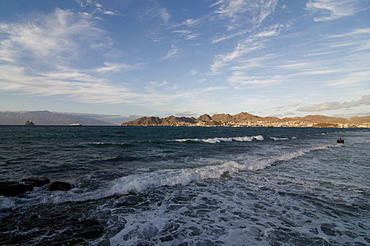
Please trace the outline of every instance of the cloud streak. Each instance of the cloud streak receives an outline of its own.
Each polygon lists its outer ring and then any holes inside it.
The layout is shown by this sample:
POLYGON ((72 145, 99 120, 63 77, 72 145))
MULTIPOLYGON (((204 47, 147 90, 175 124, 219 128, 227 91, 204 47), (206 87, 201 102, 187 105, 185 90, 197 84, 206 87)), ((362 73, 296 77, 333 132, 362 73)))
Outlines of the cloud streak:
POLYGON ((359 12, 368 9, 362 4, 366 1, 358 0, 350 0, 352 1, 344 0, 310 0, 306 5, 306 9, 314 13, 320 15, 313 20, 317 22, 324 21, 330 21, 338 19, 345 17, 352 16, 359 12))
POLYGON ((296 110, 306 112, 319 111, 332 110, 345 109, 349 109, 363 105, 370 105, 370 95, 365 95, 360 99, 356 101, 346 102, 326 102, 318 104, 315 104, 308 106, 301 107, 296 110))
POLYGON ((237 44, 237 45, 232 52, 225 54, 220 54, 215 56, 214 63, 210 67, 211 72, 214 74, 220 73, 222 68, 228 65, 247 54, 263 49, 265 47, 265 43, 271 38, 277 36, 279 32, 278 28, 272 27, 268 29, 255 34, 250 36, 241 42, 237 44))
POLYGON ((230 18, 232 22, 236 22, 240 18, 244 16, 247 11, 251 17, 250 20, 254 26, 259 26, 274 10, 278 1, 276 0, 220 0, 215 3, 211 5, 211 7, 218 6, 218 9, 214 12, 222 18, 230 18))

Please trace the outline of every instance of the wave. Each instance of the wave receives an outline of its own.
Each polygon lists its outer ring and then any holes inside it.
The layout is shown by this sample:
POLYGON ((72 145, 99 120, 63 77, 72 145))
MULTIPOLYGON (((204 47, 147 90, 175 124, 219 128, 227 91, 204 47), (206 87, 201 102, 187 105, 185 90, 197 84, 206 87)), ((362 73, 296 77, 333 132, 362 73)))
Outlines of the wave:
POLYGON ((204 139, 197 139, 199 138, 193 139, 177 139, 173 141, 182 142, 197 142, 212 143, 229 142, 233 141, 244 142, 250 142, 254 140, 254 139, 256 140, 263 141, 264 139, 265 138, 261 135, 258 135, 256 136, 235 137, 232 137, 228 138, 220 137, 204 139))
POLYGON ((283 137, 273 137, 275 136, 269 138, 272 140, 278 141, 283 140, 289 140, 289 138, 283 137))
POLYGON ((245 161, 236 161, 232 160, 223 162, 222 164, 206 166, 197 168, 190 168, 175 170, 160 170, 150 173, 132 175, 120 178, 114 181, 110 191, 111 195, 116 194, 124 195, 133 192, 139 193, 144 192, 150 189, 165 186, 187 185, 188 184, 195 181, 199 181, 209 179, 219 179, 225 176, 231 176, 237 173, 247 171, 255 171, 267 168, 305 155, 313 151, 323 150, 339 146, 333 145, 320 145, 301 149, 288 153, 285 153, 281 155, 274 156, 270 158, 262 158, 250 160, 246 159, 245 161))
POLYGON ((128 147, 132 146, 134 144, 128 143, 116 143, 100 142, 91 142, 88 144, 96 147, 109 147, 113 146, 128 147))
POLYGON ((194 182, 211 179, 220 179, 224 177, 232 177, 241 172, 256 171, 268 168, 268 167, 278 165, 290 160, 303 156, 313 151, 323 150, 340 146, 341 145, 320 145, 299 149, 279 155, 275 155, 271 157, 259 157, 249 158, 246 155, 238 160, 221 160, 213 161, 214 165, 210 165, 194 168, 172 169, 154 170, 146 169, 139 173, 132 174, 115 179, 104 184, 97 190, 85 193, 77 188, 69 192, 65 193, 62 198, 58 193, 55 197, 49 197, 49 201, 56 203, 70 201, 76 201, 93 200, 118 195, 126 195, 132 192, 137 193, 147 192, 160 187, 181 185, 184 186, 194 182))

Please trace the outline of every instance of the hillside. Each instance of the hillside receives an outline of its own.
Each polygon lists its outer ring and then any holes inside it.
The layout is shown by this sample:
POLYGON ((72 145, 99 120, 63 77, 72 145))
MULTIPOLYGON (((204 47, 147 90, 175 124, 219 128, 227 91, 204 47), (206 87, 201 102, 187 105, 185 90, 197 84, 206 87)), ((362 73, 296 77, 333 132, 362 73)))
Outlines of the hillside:
POLYGON ((36 125, 69 125, 75 123, 79 123, 83 125, 114 125, 108 122, 92 118, 75 115, 71 115, 46 111, 25 111, 23 112, 0 112, 0 125, 25 125, 28 120, 30 120, 36 125))
POLYGON ((293 117, 280 119, 276 117, 262 117, 243 112, 240 113, 235 115, 225 114, 216 114, 212 116, 205 114, 202 115, 197 118, 180 117, 170 116, 165 118, 153 117, 142 117, 132 121, 122 123, 122 126, 215 126, 238 127, 313 127, 337 127, 341 128, 358 127, 370 127, 370 116, 358 117, 348 118, 350 119, 325 116, 321 115, 310 115, 303 117, 293 117))

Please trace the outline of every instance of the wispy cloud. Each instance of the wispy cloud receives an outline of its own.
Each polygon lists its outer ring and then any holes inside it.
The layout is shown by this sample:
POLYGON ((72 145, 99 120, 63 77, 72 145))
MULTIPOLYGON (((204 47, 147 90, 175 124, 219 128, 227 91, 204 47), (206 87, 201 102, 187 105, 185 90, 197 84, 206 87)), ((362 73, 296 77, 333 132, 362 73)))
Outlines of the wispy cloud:
POLYGON ((63 56, 73 57, 79 53, 80 48, 79 44, 83 41, 85 46, 92 48, 94 44, 98 43, 103 44, 110 45, 107 39, 102 36, 104 31, 96 27, 94 23, 78 16, 67 10, 56 9, 55 12, 49 15, 40 15, 36 16, 31 20, 27 22, 15 23, 1 23, 0 28, 5 35, 1 41, 0 54, 0 59, 9 62, 21 61, 25 58, 41 61, 47 61, 47 63, 54 60, 59 62, 64 61, 63 56))
POLYGON ((161 58, 161 60, 166 60, 174 57, 178 52, 178 48, 174 45, 172 43, 171 48, 166 55, 161 58))
POLYGON ((326 77, 325 82, 320 84, 335 88, 347 86, 352 88, 354 84, 366 84, 370 75, 369 67, 370 53, 370 45, 368 41, 370 37, 370 29, 366 28, 363 29, 354 29, 342 33, 331 35, 324 35, 314 41, 314 45, 315 49, 311 49, 302 53, 300 57, 293 60, 287 58, 287 61, 281 61, 277 67, 290 77, 299 77, 304 76, 306 79, 309 76, 326 76, 330 75, 330 79, 326 77))
POLYGON ((222 18, 230 18, 232 22, 235 22, 242 18, 244 19, 247 16, 249 22, 255 27, 260 26, 263 21, 274 11, 278 1, 276 0, 257 0, 259 1, 253 0, 220 0, 210 6, 218 6, 218 9, 214 12, 222 18), (246 16, 246 11, 248 13, 246 16))
POLYGON ((118 72, 124 70, 126 71, 136 69, 141 65, 139 64, 135 65, 131 65, 124 63, 120 63, 104 62, 104 66, 96 69, 92 69, 100 73, 113 72, 118 72))
POLYGON ((138 16, 139 20, 149 22, 153 24, 161 26, 171 24, 170 21, 172 16, 166 8, 161 5, 158 1, 149 1, 138 11, 140 11, 140 15, 138 16))
POLYGON ((156 81, 153 81, 149 83, 154 87, 161 87, 166 85, 169 83, 166 81, 160 82, 156 81))
POLYGON ((215 12, 222 18, 226 17, 232 19, 232 21, 235 21, 244 15, 245 11, 249 13, 251 17, 251 21, 255 26, 259 26, 266 18, 269 15, 273 12, 275 8, 278 1, 276 0, 261 0, 257 1, 253 0, 220 0, 210 6, 218 6, 218 8, 215 12))
POLYGON ((199 71, 195 69, 193 69, 184 75, 187 77, 192 77, 199 74, 199 71))
POLYGON ((0 23, 1 32, 5 33, 0 42, 0 90, 11 90, 23 94, 49 96, 65 96, 77 101, 88 103, 110 103, 129 102, 142 96, 127 89, 110 84, 108 80, 93 74, 97 72, 104 73, 109 71, 113 72, 124 69, 130 69, 134 67, 123 63, 115 63, 105 62, 103 67, 96 69, 79 69, 77 64, 82 50, 89 49, 96 52, 106 41, 107 46, 111 45, 104 36, 104 31, 98 28, 93 20, 86 19, 68 10, 56 9, 52 14, 41 14, 30 16, 27 22, 9 23, 0 23))
POLYGON ((102 16, 104 15, 108 15, 112 16, 115 15, 119 15, 118 11, 116 10, 107 9, 103 4, 98 2, 99 1, 83 0, 76 0, 76 1, 81 7, 83 9, 86 11, 90 11, 88 12, 81 12, 81 15, 85 18, 102 20, 103 19, 102 16), (89 7, 89 10, 86 9, 89 7))
POLYGON ((272 37, 279 35, 279 30, 273 27, 266 30, 262 31, 251 36, 241 42, 236 46, 232 52, 225 54, 220 54, 215 56, 214 62, 210 67, 212 73, 215 74, 220 73, 222 68, 227 65, 239 58, 247 54, 261 49, 265 47, 265 43, 272 37))
POLYGON ((116 103, 131 102, 136 99, 141 97, 141 95, 131 92, 123 87, 118 88, 108 84, 106 79, 93 77, 93 76, 76 71, 68 71, 50 72, 37 75, 29 75, 22 69, 16 66, 0 66, 0 73, 3 74, 0 78, 0 86, 1 90, 9 90, 16 91, 21 94, 31 95, 54 96, 59 96, 64 95, 76 101, 88 103, 108 103, 106 104, 116 103))
MULTIPOLYGON (((233 38, 246 34, 257 28, 265 21, 267 17, 273 13, 276 7, 278 0, 219 0, 208 7, 216 9, 198 18, 190 18, 183 21, 182 25, 185 25, 190 28, 196 28, 204 25, 208 23, 215 23, 220 21, 220 25, 226 28, 224 33, 220 34, 210 42, 214 44, 233 38)), ((197 36, 200 34, 194 34, 197 36)))
POLYGON ((236 71, 232 73, 232 75, 228 78, 228 82, 237 89, 250 88, 264 86, 278 83, 282 81, 281 76, 277 75, 273 76, 251 76, 246 73, 242 71, 236 71))
POLYGON ((178 33, 182 36, 186 38, 184 39, 190 40, 195 38, 199 35, 197 34, 196 34, 190 30, 176 30, 172 32, 174 33, 178 33))
POLYGON ((319 16, 314 17, 314 21, 329 21, 334 20, 345 17, 354 15, 359 12, 367 9, 370 7, 365 8, 366 1, 360 0, 350 0, 352 1, 344 0, 310 0, 306 5, 306 9, 319 16))
POLYGON ((211 44, 215 44, 226 40, 231 39, 238 36, 248 33, 248 31, 247 30, 243 30, 238 32, 237 32, 227 35, 223 35, 223 36, 212 40, 211 43, 211 44))
POLYGON ((315 104, 308 106, 301 107, 296 110, 300 111, 308 112, 317 111, 333 110, 342 109, 349 109, 363 105, 370 105, 370 95, 365 95, 360 99, 356 101, 344 102, 326 102, 318 104, 315 104))

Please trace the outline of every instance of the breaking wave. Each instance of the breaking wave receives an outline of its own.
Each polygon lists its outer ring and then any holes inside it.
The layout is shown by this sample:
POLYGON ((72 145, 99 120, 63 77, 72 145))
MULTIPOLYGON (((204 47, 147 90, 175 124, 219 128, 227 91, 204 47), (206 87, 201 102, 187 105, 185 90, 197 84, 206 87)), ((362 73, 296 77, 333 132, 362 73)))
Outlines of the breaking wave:
POLYGON ((256 140, 263 141, 264 139, 265 138, 261 135, 258 135, 256 136, 235 137, 228 137, 230 138, 221 137, 202 139, 194 138, 196 139, 177 139, 173 141, 182 142, 197 142, 212 143, 229 142, 233 141, 244 142, 250 142, 254 140, 254 139, 256 140))
POLYGON ((147 192, 152 189, 167 186, 175 186, 180 185, 185 186, 193 182, 211 179, 218 179, 232 177, 240 172, 255 171, 264 169, 273 166, 281 164, 286 161, 301 157, 313 151, 324 150, 330 148, 337 147, 334 145, 319 145, 311 147, 304 148, 274 156, 268 158, 264 157, 251 159, 246 156, 242 156, 233 160, 217 160, 214 165, 210 165, 194 168, 172 169, 164 169, 151 172, 150 171, 124 176, 111 181, 105 184, 105 188, 101 188, 93 192, 81 193, 77 191, 69 193, 64 198, 58 197, 51 198, 53 202, 70 201, 81 201, 102 198, 117 195, 126 195, 132 192, 137 193, 147 192))

